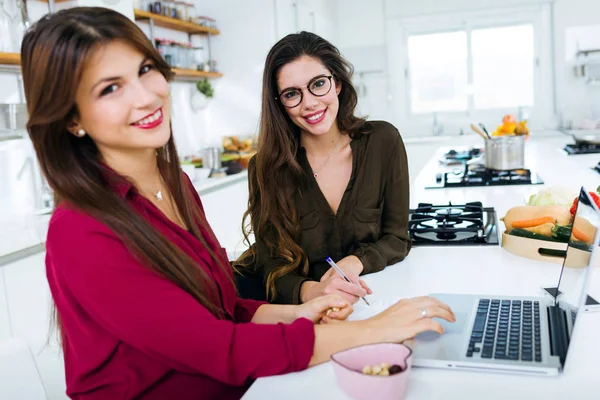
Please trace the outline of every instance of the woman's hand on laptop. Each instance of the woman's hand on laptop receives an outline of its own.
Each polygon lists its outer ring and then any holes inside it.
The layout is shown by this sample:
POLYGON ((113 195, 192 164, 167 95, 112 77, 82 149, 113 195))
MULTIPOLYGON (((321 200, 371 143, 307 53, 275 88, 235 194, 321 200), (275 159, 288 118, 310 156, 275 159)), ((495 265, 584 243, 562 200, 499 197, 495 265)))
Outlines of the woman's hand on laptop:
POLYGON ((425 331, 434 331, 442 334, 444 331, 440 323, 431 318, 441 318, 454 323, 456 319, 451 309, 445 304, 431 297, 416 297, 418 298, 404 299, 399 301, 382 312, 364 321, 378 334, 384 335, 380 340, 385 341, 400 342, 412 338, 418 334, 425 331))

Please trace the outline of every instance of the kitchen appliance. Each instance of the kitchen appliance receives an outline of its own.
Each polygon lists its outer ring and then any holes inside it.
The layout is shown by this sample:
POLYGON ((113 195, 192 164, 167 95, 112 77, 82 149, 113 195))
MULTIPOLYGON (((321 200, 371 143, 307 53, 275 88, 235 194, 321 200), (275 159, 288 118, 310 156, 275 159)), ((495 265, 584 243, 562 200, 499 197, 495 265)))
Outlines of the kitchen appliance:
POLYGON ((510 185, 536 185, 544 183, 535 171, 528 169, 520 169, 507 171, 488 169, 481 165, 477 164, 473 164, 469 165, 465 163, 464 165, 457 167, 450 171, 445 171, 437 173, 434 182, 424 188, 429 189, 460 187, 491 186, 510 185))
MULTIPOLYGON (((594 229, 590 246, 585 251, 569 242, 556 288, 563 294, 555 296, 525 297, 435 293, 429 295, 448 305, 456 315, 456 321, 452 323, 439 319, 445 334, 427 331, 406 342, 414 351, 413 366, 463 370, 484 371, 490 373, 519 373, 533 376, 556 375, 563 371, 570 344, 578 337, 575 331, 581 307, 585 307, 585 294, 589 285, 590 267, 600 240, 600 211, 582 187, 574 220, 585 218, 594 229)), ((542 278, 539 286, 545 285, 542 278)))
POLYGON ((499 245, 496 219, 496 211, 492 208, 484 208, 481 202, 471 202, 464 205, 454 205, 450 203, 446 205, 434 205, 426 203, 419 203, 417 208, 409 211, 409 233, 414 246, 425 245, 499 245))
POLYGON ((496 170, 510 170, 523 169, 525 165, 525 135, 506 135, 493 137, 485 141, 485 164, 486 168, 496 170))
POLYGON ((574 138, 575 144, 568 144, 564 147, 564 151, 569 155, 590 154, 595 154, 600 153, 600 131, 594 130, 571 130, 562 132, 574 138))
POLYGON ((203 163, 203 168, 211 168, 211 177, 215 177, 217 175, 224 175, 226 169, 222 167, 222 149, 218 147, 207 147, 201 151, 203 163))
POLYGON ((600 153, 600 144, 590 144, 578 143, 580 144, 574 143, 576 144, 568 144, 564 147, 564 151, 569 155, 592 154, 596 154, 600 153))
POLYGON ((442 158, 440 159, 440 163, 444 165, 463 165, 467 161, 479 157, 483 154, 483 149, 477 148, 459 148, 458 150, 452 149, 447 152, 443 154, 442 158))

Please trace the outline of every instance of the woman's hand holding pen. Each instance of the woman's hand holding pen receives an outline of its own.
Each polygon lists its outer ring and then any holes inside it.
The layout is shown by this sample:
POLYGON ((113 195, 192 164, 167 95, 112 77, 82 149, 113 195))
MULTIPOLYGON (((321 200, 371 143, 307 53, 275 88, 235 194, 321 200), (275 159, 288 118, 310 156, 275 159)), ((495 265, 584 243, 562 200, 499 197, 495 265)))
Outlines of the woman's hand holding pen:
MULTIPOLYGON (((360 298, 373 293, 367 284, 363 280, 358 277, 363 270, 363 266, 358 257, 352 255, 344 258, 337 262, 337 265, 354 284, 354 290, 346 291, 347 295, 352 295, 352 298, 347 298, 353 304, 357 302, 360 298), (357 285, 362 288, 366 292, 359 292, 367 294, 360 294, 355 290, 357 285)), ((322 282, 326 281, 330 281, 332 277, 336 277, 347 283, 337 272, 332 266, 323 276, 320 281, 322 282)))
POLYGON ((301 293, 302 301, 306 302, 317 297, 325 295, 334 294, 338 295, 345 299, 352 304, 356 303, 360 298, 372 293, 372 291, 364 281, 358 277, 362 269, 362 265, 356 256, 348 256, 338 262, 337 264, 352 282, 345 281, 336 271, 332 266, 323 276, 319 282, 306 281, 301 288, 301 293))

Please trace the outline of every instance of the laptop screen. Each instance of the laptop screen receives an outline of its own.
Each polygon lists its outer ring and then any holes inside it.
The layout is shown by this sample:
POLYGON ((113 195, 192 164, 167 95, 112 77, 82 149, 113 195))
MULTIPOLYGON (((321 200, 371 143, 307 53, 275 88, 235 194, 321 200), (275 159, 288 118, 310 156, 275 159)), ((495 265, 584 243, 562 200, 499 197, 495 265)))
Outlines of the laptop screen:
POLYGON ((566 313, 569 338, 576 320, 578 310, 587 296, 587 284, 590 271, 589 265, 598 264, 598 252, 592 251, 597 249, 600 236, 600 213, 589 193, 582 187, 578 200, 578 204, 574 215, 570 239, 567 248, 566 255, 559 280, 558 288, 562 294, 555 298, 555 305, 559 306, 566 313))

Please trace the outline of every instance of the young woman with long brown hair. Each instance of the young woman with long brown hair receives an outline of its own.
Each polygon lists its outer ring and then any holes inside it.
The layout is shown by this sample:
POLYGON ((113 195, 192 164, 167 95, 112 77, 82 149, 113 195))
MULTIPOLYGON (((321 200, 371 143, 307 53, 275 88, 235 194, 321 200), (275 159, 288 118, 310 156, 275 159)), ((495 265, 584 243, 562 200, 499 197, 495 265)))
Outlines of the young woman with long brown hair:
POLYGON ((265 285, 268 299, 275 302, 298 304, 328 293, 339 294, 353 303, 371 291, 358 275, 381 271, 385 266, 404 260, 412 246, 408 233, 409 183, 406 151, 397 129, 385 121, 367 121, 354 115, 358 96, 351 82, 352 67, 331 43, 312 33, 301 32, 286 36, 273 46, 267 57, 263 77, 263 92, 258 151, 249 168, 250 197, 248 210, 244 217, 251 220, 244 227, 247 240, 250 233, 254 233, 255 243, 237 262, 238 270, 245 278, 239 279, 242 295, 248 287, 248 297, 264 297, 265 285), (325 260, 330 256, 353 282, 345 282, 325 260), (262 294, 254 288, 263 284, 262 294))
POLYGON ((300 306, 279 306, 237 298, 231 268, 205 217, 199 198, 187 176, 181 172, 170 126, 169 80, 172 71, 135 23, 119 13, 101 8, 72 8, 44 17, 26 33, 22 47, 22 67, 29 117, 28 128, 42 171, 56 194, 57 205, 48 230, 46 263, 47 277, 55 304, 64 353, 68 396, 75 399, 232 399, 241 397, 248 385, 258 377, 297 371, 327 360, 333 352, 363 343, 404 340, 424 330, 443 331, 440 325, 422 314, 454 320, 451 310, 434 299, 421 298, 400 302, 366 322, 333 322, 346 319, 352 309, 349 303, 336 295, 325 296, 300 306), (326 314, 336 306, 341 310, 326 314))

